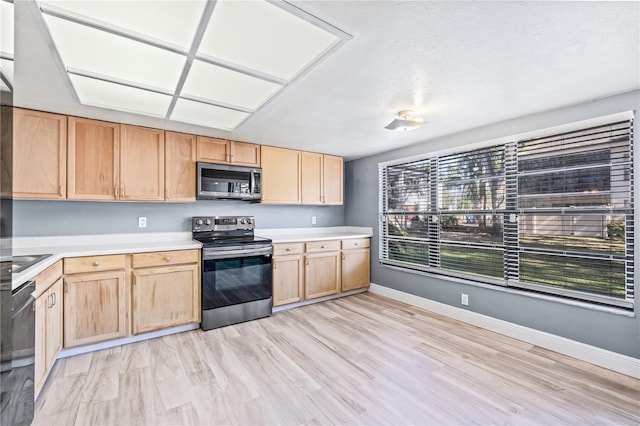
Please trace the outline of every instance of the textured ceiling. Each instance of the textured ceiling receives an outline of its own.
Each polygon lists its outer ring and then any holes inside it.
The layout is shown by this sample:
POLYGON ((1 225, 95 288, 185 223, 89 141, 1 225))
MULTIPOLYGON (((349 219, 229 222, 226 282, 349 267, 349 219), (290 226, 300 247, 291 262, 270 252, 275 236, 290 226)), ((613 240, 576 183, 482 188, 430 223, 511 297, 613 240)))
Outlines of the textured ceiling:
POLYGON ((353 159, 497 122, 595 99, 640 88, 640 2, 478 2, 380 1, 304 1, 291 3, 350 34, 354 37, 335 53, 295 81, 232 133, 165 120, 78 105, 34 1, 15 1, 15 104, 19 106, 212 136, 339 155, 353 159), (410 132, 394 132, 384 129, 399 110, 408 108, 420 113, 426 122, 425 126, 410 132))

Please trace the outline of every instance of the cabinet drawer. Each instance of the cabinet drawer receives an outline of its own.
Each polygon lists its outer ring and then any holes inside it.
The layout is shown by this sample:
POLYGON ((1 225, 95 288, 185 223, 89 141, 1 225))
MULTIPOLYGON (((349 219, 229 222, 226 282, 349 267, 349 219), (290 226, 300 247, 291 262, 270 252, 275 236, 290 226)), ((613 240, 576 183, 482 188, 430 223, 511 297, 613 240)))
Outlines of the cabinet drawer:
POLYGON ((178 264, 197 263, 199 259, 199 250, 181 250, 177 251, 168 251, 132 254, 132 267, 137 268, 168 265, 178 264))
POLYGON ((49 267, 39 274, 34 278, 36 282, 36 290, 34 293, 34 297, 38 297, 42 293, 46 291, 57 279, 61 277, 62 273, 62 262, 58 261, 53 265, 49 267))
POLYGON ((106 255, 102 256, 94 256, 71 258, 64 258, 64 273, 69 274, 89 272, 105 271, 123 269, 125 268, 125 255, 106 255))
POLYGON ((306 252, 308 253, 328 251, 339 251, 341 245, 339 240, 329 240, 325 241, 306 242, 306 252))
POLYGON ((276 256, 296 254, 301 254, 304 250, 304 243, 280 243, 273 245, 273 255, 276 256))
POLYGON ((352 249, 369 248, 370 246, 370 239, 368 238, 364 238, 360 239, 348 239, 342 240, 342 248, 343 250, 352 249))

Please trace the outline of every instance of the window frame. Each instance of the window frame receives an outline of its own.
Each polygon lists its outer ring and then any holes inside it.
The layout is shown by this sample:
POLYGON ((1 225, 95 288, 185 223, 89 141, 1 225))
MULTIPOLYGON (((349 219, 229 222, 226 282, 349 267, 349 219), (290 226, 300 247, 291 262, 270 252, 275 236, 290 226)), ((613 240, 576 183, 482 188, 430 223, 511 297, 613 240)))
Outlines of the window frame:
MULTIPOLYGON (((633 231, 634 211, 633 136, 633 112, 624 113, 560 127, 485 143, 461 148, 379 163, 379 261, 381 265, 403 270, 466 279, 474 282, 511 288, 515 290, 530 291, 584 302, 616 307, 630 310, 634 310, 634 252, 633 247, 635 236, 633 231), (595 215, 610 214, 625 217, 624 237, 625 255, 615 254, 604 259, 610 262, 612 268, 617 267, 617 262, 624 262, 624 298, 611 296, 588 291, 566 289, 567 284, 544 284, 519 280, 519 256, 535 254, 537 250, 520 246, 521 237, 518 223, 520 219, 531 215, 532 209, 520 208, 518 201, 527 194, 519 194, 518 146, 535 138, 554 137, 561 133, 556 130, 569 128, 569 132, 587 131, 592 128, 614 124, 618 122, 628 122, 628 165, 624 178, 628 177, 629 205, 622 208, 577 208, 569 213, 565 207, 540 209, 547 215, 559 212, 563 217, 585 212, 595 215), (420 212, 428 219, 428 237, 420 241, 428 246, 428 259, 420 263, 403 260, 401 256, 390 258, 389 241, 409 241, 409 237, 389 235, 388 217, 394 213, 388 210, 387 178, 389 171, 417 162, 430 162, 429 191, 429 210, 420 212), (443 209, 439 162, 443 158, 461 157, 481 151, 501 149, 505 152, 502 165, 504 186, 504 199, 502 208, 457 210, 443 209), (480 215, 502 216, 503 241, 499 244, 478 244, 444 240, 441 235, 441 221, 445 216, 480 215), (467 247, 470 254, 474 249, 502 251, 503 276, 499 277, 480 274, 460 269, 446 269, 441 264, 443 248, 453 246, 467 247)), ((563 253, 573 259, 589 258, 589 252, 583 254, 563 253)), ((602 280, 602 289, 613 291, 614 287, 602 280)), ((546 255, 559 256, 564 254, 554 252, 546 255)), ((576 167, 569 166, 560 170, 571 170, 576 167)), ((487 179, 497 177, 492 175, 481 177, 487 179)), ((533 173, 545 173, 534 169, 533 173)), ((595 167, 604 167, 598 163, 595 167)), ((570 274, 563 277, 572 278, 570 274)))

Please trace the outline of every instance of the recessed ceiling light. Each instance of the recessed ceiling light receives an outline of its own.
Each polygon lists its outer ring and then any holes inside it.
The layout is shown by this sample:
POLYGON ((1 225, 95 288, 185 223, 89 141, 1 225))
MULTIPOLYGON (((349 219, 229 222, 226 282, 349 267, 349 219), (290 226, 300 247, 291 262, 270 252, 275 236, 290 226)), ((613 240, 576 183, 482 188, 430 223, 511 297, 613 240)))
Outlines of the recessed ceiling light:
POLYGON ((249 113, 221 107, 184 99, 178 99, 172 113, 170 118, 173 120, 226 130, 232 130, 248 117, 249 113))
POLYGON ((90 1, 40 0, 41 8, 49 13, 59 13, 101 26, 108 27, 140 37, 167 43, 175 46, 187 52, 192 45, 196 30, 202 18, 206 0, 173 1, 142 0, 132 1, 90 1))
POLYGON ((226 130, 234 129, 296 77, 351 36, 285 2, 271 3, 260 0, 244 1, 207 0, 181 1, 140 0, 136 1, 96 1, 40 0, 40 9, 62 62, 81 103, 119 110, 136 112, 226 130), (200 46, 199 52, 194 51, 194 46, 200 46))
POLYGON ((184 56, 86 26, 45 14, 45 19, 60 54, 61 58, 67 69, 75 69, 94 73, 135 84, 149 86, 164 90, 174 92, 186 60, 184 56))
POLYGON ((231 70, 195 60, 183 87, 181 95, 192 97, 201 98, 228 105, 255 110, 274 94, 283 87, 280 85, 231 70))
POLYGON ((340 41, 339 37, 277 6, 265 1, 218 1, 198 51, 199 55, 216 58, 289 81, 317 59, 329 49, 340 41))
POLYGON ((164 118, 172 99, 171 96, 161 94, 149 91, 81 76, 70 74, 69 75, 81 103, 88 105, 160 117, 164 118))

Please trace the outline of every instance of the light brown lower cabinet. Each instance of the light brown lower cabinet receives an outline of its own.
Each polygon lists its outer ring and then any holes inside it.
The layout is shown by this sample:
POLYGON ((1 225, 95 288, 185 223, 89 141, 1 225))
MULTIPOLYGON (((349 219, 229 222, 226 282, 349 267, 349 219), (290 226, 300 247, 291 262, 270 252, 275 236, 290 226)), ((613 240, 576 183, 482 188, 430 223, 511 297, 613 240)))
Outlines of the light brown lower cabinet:
POLYGON ((328 242, 320 242, 306 243, 305 266, 305 298, 309 299, 336 294, 340 292, 341 286, 340 249, 340 241, 330 241, 328 242))
POLYGON ((273 306, 279 306, 367 287, 370 285, 370 238, 354 239, 317 241, 302 243, 274 243, 273 272, 273 306))
POLYGON ((62 286, 62 278, 58 278, 51 286, 51 287, 36 299, 35 355, 34 366, 35 364, 34 379, 34 396, 37 397, 44 384, 62 346, 63 309, 62 286))
POLYGON ((286 304, 298 302, 304 300, 304 243, 294 243, 292 244, 274 244, 273 271, 273 305, 278 306, 286 304))
POLYGON ((200 321, 199 250, 189 250, 181 252, 165 252, 132 254, 132 264, 134 268, 132 272, 132 317, 133 335, 200 321), (138 268, 138 264, 146 267, 138 268))
POLYGON ((127 309, 128 303, 126 295, 125 274, 125 255, 107 255, 64 259, 64 344, 65 348, 95 343, 127 336, 127 309), (102 270, 105 268, 112 268, 112 270, 102 270))
POLYGON ((342 270, 341 276, 342 278, 342 292, 354 290, 371 286, 370 285, 370 238, 363 239, 343 240, 342 262, 341 264, 342 270))

